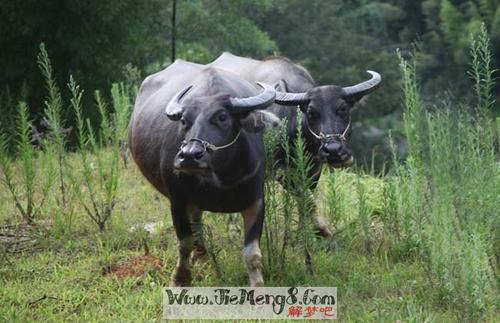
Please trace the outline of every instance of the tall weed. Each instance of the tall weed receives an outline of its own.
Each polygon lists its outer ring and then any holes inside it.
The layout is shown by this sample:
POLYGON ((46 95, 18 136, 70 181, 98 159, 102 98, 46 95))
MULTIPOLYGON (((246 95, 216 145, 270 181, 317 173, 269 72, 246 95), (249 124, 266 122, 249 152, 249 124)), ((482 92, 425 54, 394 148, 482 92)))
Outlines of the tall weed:
MULTIPOLYGON (((24 221, 30 224, 34 224, 35 220, 40 214, 42 208, 49 196, 50 191, 55 179, 54 169, 51 165, 53 161, 51 153, 45 153, 33 144, 33 126, 29 117, 29 109, 26 103, 20 102, 18 108, 18 114, 16 122, 17 132, 18 133, 15 144, 17 157, 19 162, 14 164, 8 150, 9 144, 9 140, 6 134, 0 134, 0 166, 3 174, 2 181, 8 190, 16 208, 24 221)), ((43 141, 42 147, 47 145, 43 141)))
POLYGON ((433 295, 436 302, 457 308, 457 315, 463 319, 479 319, 495 306, 495 294, 497 283, 494 276, 498 255, 498 228, 500 224, 500 174, 497 131, 491 111, 493 100, 493 84, 490 46, 484 25, 480 33, 473 40, 471 46, 472 67, 471 72, 477 97, 476 109, 470 109, 463 105, 443 101, 438 111, 430 112, 418 98, 414 67, 402 60, 400 65, 403 73, 403 81, 406 136, 410 145, 410 155, 405 168, 399 168, 399 196, 403 219, 416 219, 404 226, 404 230, 419 236, 421 253, 427 265, 429 281, 433 289, 433 295))
POLYGON ((58 188, 58 194, 55 194, 56 204, 54 220, 57 228, 60 232, 71 232, 73 225, 74 204, 72 202, 72 190, 69 186, 67 173, 70 168, 68 161, 67 146, 67 137, 72 128, 65 128, 65 119, 63 116, 64 107, 61 92, 54 77, 52 65, 44 43, 41 43, 37 60, 39 68, 44 78, 48 94, 44 102, 45 108, 43 112, 44 117, 42 122, 47 129, 45 136, 47 138, 45 150, 47 154, 53 155, 54 162, 52 166, 57 174, 58 188))
POLYGON ((77 176, 72 177, 77 196, 88 217, 96 224, 100 231, 104 231, 116 205, 120 164, 120 152, 121 142, 124 138, 126 130, 126 121, 129 117, 131 101, 128 93, 122 85, 113 85, 112 89, 113 113, 109 113, 107 106, 99 92, 95 93, 96 104, 101 118, 99 129, 99 137, 88 119, 84 118, 82 106, 82 98, 83 92, 71 76, 68 86, 72 95, 71 102, 76 118, 79 155, 82 172, 82 179, 77 176), (83 180, 83 186, 77 182, 83 180))

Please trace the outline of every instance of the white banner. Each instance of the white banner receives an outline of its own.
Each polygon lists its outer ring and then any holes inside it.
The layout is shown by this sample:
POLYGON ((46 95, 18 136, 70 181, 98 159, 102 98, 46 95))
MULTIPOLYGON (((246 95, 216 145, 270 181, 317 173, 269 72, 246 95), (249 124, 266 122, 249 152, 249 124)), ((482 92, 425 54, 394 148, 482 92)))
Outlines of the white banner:
POLYGON ((164 300, 164 319, 333 319, 337 318, 337 295, 335 287, 260 287, 256 288, 244 287, 165 287, 163 292, 164 300))

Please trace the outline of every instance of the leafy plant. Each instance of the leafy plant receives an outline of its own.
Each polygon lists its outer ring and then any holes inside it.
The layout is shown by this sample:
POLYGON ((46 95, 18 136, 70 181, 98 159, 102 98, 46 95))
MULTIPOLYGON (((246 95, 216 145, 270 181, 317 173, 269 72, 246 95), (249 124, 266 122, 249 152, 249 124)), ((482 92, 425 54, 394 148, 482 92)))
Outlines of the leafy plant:
POLYGON ((70 191, 67 181, 67 173, 69 168, 66 149, 66 138, 72 128, 65 128, 65 120, 63 117, 63 102, 60 90, 53 75, 53 68, 47 51, 44 43, 41 43, 37 61, 44 78, 48 94, 44 102, 45 107, 43 123, 47 128, 45 147, 46 153, 54 155, 55 164, 51 166, 56 168, 58 183, 59 181, 59 193, 56 197, 57 211, 60 216, 65 218, 64 223, 61 223, 61 228, 66 228, 63 230, 71 230, 72 225, 73 207, 69 200, 70 191))
POLYGON ((77 182, 81 179, 75 176, 72 177, 77 196, 87 215, 98 227, 100 231, 104 231, 116 205, 119 176, 121 143, 126 131, 126 121, 129 117, 130 105, 130 99, 123 85, 113 85, 111 92, 114 114, 109 115, 108 108, 99 92, 95 93, 96 104, 101 118, 99 129, 100 136, 98 137, 89 120, 83 116, 82 107, 82 96, 83 92, 71 76, 68 86, 72 95, 71 102, 76 118, 80 164, 82 168, 83 186, 77 182))
MULTIPOLYGON (((297 128, 297 137, 292 147, 290 148, 286 157, 286 177, 285 182, 286 188, 292 191, 297 203, 297 209, 299 217, 297 231, 297 235, 303 249, 306 270, 308 274, 313 275, 313 243, 312 239, 314 235, 313 230, 313 223, 312 218, 315 214, 316 208, 313 194, 310 188, 313 182, 310 176, 313 166, 311 157, 306 149, 306 144, 302 134, 302 129, 299 125, 297 128)), ((300 125, 302 121, 302 113, 297 113, 297 124, 300 125)))
POLYGON ((464 319, 477 319, 483 317, 488 309, 492 307, 497 283, 494 278, 494 269, 499 257, 494 250, 498 243, 498 228, 500 224, 500 214, 497 209, 500 202, 500 169, 498 165, 498 138, 494 119, 491 114, 493 99, 492 93, 493 85, 490 46, 484 25, 471 44, 472 74, 477 100, 477 109, 468 109, 465 105, 451 104, 445 100, 438 111, 429 111, 419 97, 414 76, 416 71, 407 62, 401 61, 404 89, 405 126, 410 147, 410 155, 405 169, 398 169, 400 184, 399 193, 402 203, 403 230, 407 236, 419 236, 422 242, 419 247, 426 263, 429 281, 434 290, 433 297, 439 303, 459 309, 458 315, 464 319), (460 111, 455 111, 457 106, 462 107, 460 111))
POLYGON ((12 162, 12 158, 8 151, 9 140, 5 134, 0 134, 0 165, 3 175, 2 181, 7 188, 14 203, 18 211, 24 220, 30 224, 34 223, 48 197, 55 178, 54 170, 51 166, 52 160, 52 154, 48 153, 44 153, 35 147, 33 143, 33 126, 29 118, 29 110, 26 103, 20 102, 18 108, 18 116, 16 122, 18 136, 16 142, 16 151, 19 162, 16 166, 12 162), (41 187, 38 191, 36 187, 41 187))

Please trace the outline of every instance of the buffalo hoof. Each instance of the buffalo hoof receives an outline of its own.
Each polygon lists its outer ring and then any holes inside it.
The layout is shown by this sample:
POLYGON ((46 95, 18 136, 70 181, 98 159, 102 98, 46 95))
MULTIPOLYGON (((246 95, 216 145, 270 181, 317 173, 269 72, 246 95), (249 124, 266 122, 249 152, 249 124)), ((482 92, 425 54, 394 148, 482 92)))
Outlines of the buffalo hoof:
POLYGON ((315 220, 316 220, 315 231, 316 235, 326 238, 332 237, 333 234, 329 228, 329 224, 327 220, 323 217, 321 216, 317 216, 315 220))
POLYGON ((203 246, 196 246, 192 253, 191 258, 191 262, 193 265, 198 262, 201 262, 207 259, 207 251, 205 247, 203 246))
POLYGON ((328 227, 323 227, 325 228, 316 228, 316 230, 315 232, 317 236, 324 238, 329 238, 333 236, 332 232, 331 231, 328 227))
POLYGON ((191 285, 191 274, 190 270, 182 269, 177 269, 177 267, 172 278, 171 287, 187 287, 191 285))

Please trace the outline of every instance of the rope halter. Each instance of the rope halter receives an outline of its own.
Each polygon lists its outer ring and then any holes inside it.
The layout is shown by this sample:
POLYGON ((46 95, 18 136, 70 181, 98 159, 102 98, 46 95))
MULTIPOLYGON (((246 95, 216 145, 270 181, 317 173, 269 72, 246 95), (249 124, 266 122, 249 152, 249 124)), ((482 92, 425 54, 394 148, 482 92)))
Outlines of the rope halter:
POLYGON ((189 142, 196 142, 202 145, 204 149, 203 154, 207 151, 212 152, 210 151, 215 151, 230 147, 231 146, 236 143, 241 133, 241 129, 240 129, 235 137, 232 141, 227 144, 221 146, 217 146, 202 139, 197 138, 193 138, 187 141, 185 139, 182 143, 180 149, 181 149, 186 146, 189 142))
POLYGON ((306 119, 307 128, 312 135, 321 142, 325 143, 333 139, 338 139, 343 142, 346 142, 346 135, 348 131, 351 126, 351 119, 349 119, 349 122, 343 133, 339 134, 323 134, 325 133, 321 132, 318 134, 313 131, 310 127, 309 124, 306 119))

